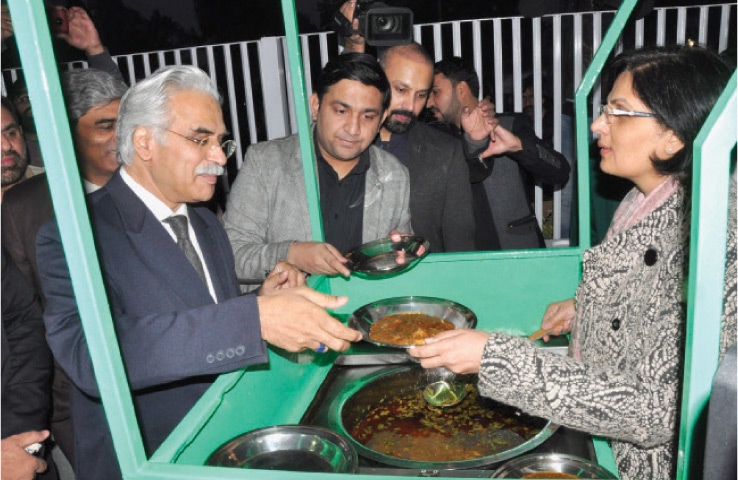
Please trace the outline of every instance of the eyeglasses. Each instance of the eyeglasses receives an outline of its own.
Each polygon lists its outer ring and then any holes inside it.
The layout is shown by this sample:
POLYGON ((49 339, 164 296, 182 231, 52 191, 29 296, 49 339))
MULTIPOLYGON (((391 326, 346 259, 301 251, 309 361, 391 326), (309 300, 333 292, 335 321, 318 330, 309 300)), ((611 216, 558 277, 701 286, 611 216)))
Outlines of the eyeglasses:
POLYGON ((600 115, 604 115, 606 123, 611 124, 613 116, 643 117, 651 117, 656 118, 659 116, 655 113, 645 112, 631 111, 614 108, 611 108, 607 105, 601 105, 599 108, 600 115))
POLYGON ((233 140, 227 140, 218 145, 216 142, 211 142, 212 136, 201 139, 186 136, 177 132, 167 129, 165 130, 192 142, 202 148, 206 148, 208 147, 212 149, 218 146, 221 148, 226 158, 229 158, 236 151, 237 143, 233 140))

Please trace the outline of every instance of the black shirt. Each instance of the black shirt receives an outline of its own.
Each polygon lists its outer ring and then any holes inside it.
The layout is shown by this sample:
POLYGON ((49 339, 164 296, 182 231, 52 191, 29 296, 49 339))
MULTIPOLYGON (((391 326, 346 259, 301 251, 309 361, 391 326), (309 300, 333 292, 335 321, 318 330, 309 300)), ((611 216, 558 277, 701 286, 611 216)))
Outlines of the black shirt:
POLYGON ((322 156, 317 147, 316 154, 320 193, 320 203, 325 241, 333 246, 343 254, 362 244, 364 200, 365 194, 366 173, 370 165, 370 159, 368 150, 362 153, 359 161, 349 173, 343 179, 339 180, 338 175, 322 156))
POLYGON ((382 141, 378 134, 374 144, 381 149, 390 153, 396 157, 403 165, 407 165, 407 160, 409 156, 409 150, 408 142, 409 134, 406 133, 402 134, 392 133, 389 141, 382 141))

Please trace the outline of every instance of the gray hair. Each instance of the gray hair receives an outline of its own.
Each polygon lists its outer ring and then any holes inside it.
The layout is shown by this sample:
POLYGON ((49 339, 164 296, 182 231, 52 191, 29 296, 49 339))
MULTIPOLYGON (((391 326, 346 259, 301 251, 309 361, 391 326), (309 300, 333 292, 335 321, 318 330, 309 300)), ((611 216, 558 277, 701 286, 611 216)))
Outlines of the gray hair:
POLYGON ((117 155, 119 163, 129 166, 135 152, 133 140, 133 134, 136 128, 144 126, 153 129, 154 136, 161 145, 166 144, 164 133, 171 123, 169 103, 174 94, 185 91, 196 91, 212 96, 220 105, 220 96, 215 86, 205 72, 193 66, 177 66, 163 67, 145 79, 130 88, 121 101, 117 126, 118 150, 117 155))
POLYGON ((71 125, 75 127, 79 119, 92 108, 107 105, 114 101, 119 99, 125 94, 128 87, 120 80, 109 73, 92 68, 90 69, 77 69, 64 72, 62 78, 62 87, 68 115, 71 125))

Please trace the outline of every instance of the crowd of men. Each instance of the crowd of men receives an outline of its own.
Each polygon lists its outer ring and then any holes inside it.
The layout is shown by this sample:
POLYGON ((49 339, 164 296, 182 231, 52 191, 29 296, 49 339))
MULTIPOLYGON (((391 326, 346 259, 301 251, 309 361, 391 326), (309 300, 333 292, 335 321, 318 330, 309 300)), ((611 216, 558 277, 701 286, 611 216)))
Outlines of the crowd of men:
MULTIPOLYGON (((488 249, 541 247, 542 237, 529 203, 527 177, 559 185, 569 178, 567 159, 535 137, 528 121, 517 115, 496 115, 488 101, 479 102, 478 75, 457 59, 434 63, 422 45, 413 42, 384 49, 377 57, 350 50, 325 64, 309 101, 313 124, 311 128, 325 239, 312 239, 298 135, 251 145, 232 187, 222 219, 205 207, 236 144, 228 139, 217 90, 205 72, 190 66, 165 67, 129 88, 97 39, 91 55, 103 55, 102 68, 69 71, 62 76, 62 89, 108 299, 147 454, 153 453, 219 374, 268 361, 267 343, 291 352, 344 350, 362 337, 325 312, 346 303, 346 298, 321 294, 304 285, 306 274, 349 276, 345 253, 361 243, 412 232, 428 239, 433 253, 488 249), (438 120, 430 124, 418 119, 427 107, 438 120)), ((121 477, 92 365, 45 176, 30 164, 28 125, 11 101, 2 98, 3 420, 2 466, 4 478, 57 478, 49 453, 26 453, 28 445, 53 439, 70 461, 79 480, 121 477), (21 386, 35 402, 18 402, 21 386)), ((79 13, 77 19, 89 32, 88 17, 79 13)))

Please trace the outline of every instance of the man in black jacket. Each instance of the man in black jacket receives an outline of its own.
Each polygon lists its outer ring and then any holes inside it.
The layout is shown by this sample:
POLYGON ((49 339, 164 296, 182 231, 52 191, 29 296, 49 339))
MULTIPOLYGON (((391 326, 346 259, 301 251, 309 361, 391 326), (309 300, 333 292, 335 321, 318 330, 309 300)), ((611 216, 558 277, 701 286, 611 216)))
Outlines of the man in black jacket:
POLYGON ((430 241, 431 252, 474 251, 474 236, 475 228, 467 166, 464 160, 464 149, 458 139, 440 132, 417 119, 424 107, 433 83, 433 65, 431 57, 421 45, 412 43, 390 47, 380 53, 379 60, 391 85, 392 96, 388 115, 374 144, 395 155, 408 169, 410 176, 410 204, 411 220, 414 232, 430 241))
POLYGON ((2 413, 2 478, 34 478, 35 473, 46 472, 37 479, 57 479, 52 461, 48 470, 43 455, 35 457, 25 449, 44 441, 50 435, 48 430, 51 413, 51 394, 52 358, 44 337, 45 331, 42 318, 42 313, 32 286, 14 264, 3 248, 1 252, 2 264, 2 290, 0 296, 2 300, 2 322, 0 331, 2 360, 2 413))
POLYGON ((563 185, 569 178, 570 166, 565 157, 537 138, 528 118, 523 114, 504 114, 495 116, 491 104, 479 101, 479 81, 476 72, 456 56, 436 63, 433 89, 427 105, 437 120, 443 121, 455 135, 464 137, 474 200, 474 208, 477 228, 476 245, 479 250, 535 248, 546 247, 533 210, 529 193, 535 181, 555 185, 563 185), (480 125, 486 126, 489 136, 483 139, 465 132, 478 131, 480 125))

